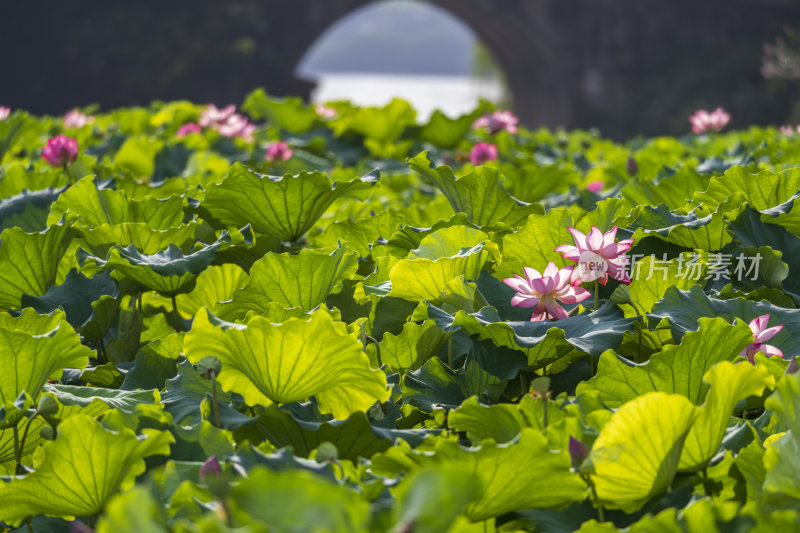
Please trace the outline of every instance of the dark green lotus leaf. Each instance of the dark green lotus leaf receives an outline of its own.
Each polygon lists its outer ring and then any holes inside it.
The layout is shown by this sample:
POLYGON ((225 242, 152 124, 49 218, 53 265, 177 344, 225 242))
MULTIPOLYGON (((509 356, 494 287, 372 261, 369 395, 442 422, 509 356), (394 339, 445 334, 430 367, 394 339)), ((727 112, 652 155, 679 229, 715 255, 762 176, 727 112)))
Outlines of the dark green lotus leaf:
POLYGON ((59 263, 70 245, 75 232, 68 226, 63 224, 48 227, 45 231, 38 233, 27 233, 19 228, 5 229, 0 235, 0 309, 20 308, 22 295, 43 296, 49 287, 54 284, 57 278, 59 263))
POLYGON ((527 353, 529 365, 537 368, 549 364, 570 351, 570 347, 597 356, 610 347, 617 347, 622 340, 624 332, 632 327, 635 318, 625 318, 619 307, 609 302, 596 311, 590 313, 586 312, 576 316, 554 322, 504 321, 495 308, 488 306, 475 313, 469 314, 458 310, 454 316, 439 308, 429 304, 428 309, 429 316, 436 321, 438 326, 446 332, 460 328, 483 339, 490 339, 496 344, 527 353))
POLYGON ((687 215, 673 213, 664 205, 660 205, 654 208, 649 206, 642 206, 630 216, 635 219, 624 233, 633 232, 632 238, 639 240, 649 236, 656 236, 667 242, 689 249, 699 249, 709 251, 718 251, 733 240, 722 210, 703 217, 699 217, 693 214, 687 215))
MULTIPOLYGON (((211 402, 213 397, 213 389, 211 380, 206 378, 188 362, 185 361, 177 364, 177 376, 166 381, 166 386, 161 396, 161 400, 165 410, 172 415, 175 423, 186 425, 194 425, 199 423, 203 417, 202 403, 206 401, 211 402)), ((217 398, 220 415, 220 425, 225 428, 235 428, 251 419, 237 411, 232 406, 234 395, 222 390, 221 386, 217 384, 217 398)), ((210 411, 210 417, 213 422, 214 412, 213 407, 210 411)))
MULTIPOLYGON (((744 247, 755 248, 766 246, 781 253, 780 259, 787 264, 789 270, 787 274, 782 280, 782 287, 793 295, 795 302, 800 301, 800 253, 800 238, 778 225, 765 223, 763 219, 766 218, 760 212, 748 207, 731 223, 731 227, 738 242, 744 247)), ((764 261, 770 259, 765 256, 764 261)))
POLYGON ((209 185, 205 197, 200 206, 217 220, 226 225, 240 227, 249 223, 256 232, 279 237, 287 241, 295 241, 307 232, 337 198, 375 183, 378 178, 377 172, 349 181, 333 181, 326 174, 319 172, 302 172, 297 175, 286 174, 282 177, 269 176, 256 173, 240 163, 232 166, 225 179, 221 183, 209 185))
POLYGON ((522 224, 529 214, 543 214, 544 210, 540 204, 529 204, 516 199, 504 190, 500 173, 493 167, 478 167, 465 176, 457 178, 449 166, 434 167, 425 151, 409 160, 410 167, 437 187, 448 199, 456 213, 465 213, 469 221, 483 228, 491 228, 497 226, 508 228, 514 228, 522 224))
POLYGON ((142 347, 136 355, 134 365, 126 374, 120 388, 124 390, 147 389, 163 390, 166 381, 177 376, 177 364, 182 356, 183 340, 183 334, 174 333, 163 338, 153 341, 142 347))
POLYGON ((362 412, 353 413, 348 419, 323 422, 306 421, 295 418, 292 414, 273 405, 268 407, 255 418, 233 430, 237 442, 248 441, 256 445, 266 440, 277 448, 291 447, 296 456, 306 457, 322 443, 329 442, 335 445, 338 451, 338 457, 356 462, 361 458, 369 459, 373 454, 388 449, 400 438, 412 445, 417 446, 432 432, 428 430, 402 430, 381 428, 371 425, 366 415, 362 412))
POLYGON ((42 231, 47 227, 46 222, 51 205, 66 188, 56 188, 50 187, 45 189, 33 191, 25 190, 13 196, 5 198, 0 202, 0 229, 10 228, 15 226, 29 232, 42 231))
POLYGON ((126 247, 114 246, 105 260, 84 253, 84 260, 91 257, 99 266, 110 268, 164 296, 172 296, 192 290, 198 275, 213 262, 218 251, 224 243, 229 241, 228 235, 224 232, 219 240, 185 255, 177 245, 170 244, 168 248, 154 254, 143 254, 132 245, 126 247))
POLYGON ((654 305, 652 315, 660 319, 667 318, 672 326, 673 337, 679 339, 688 331, 698 330, 699 318, 704 317, 720 317, 731 323, 736 317, 747 323, 759 315, 770 314, 769 326, 784 324, 784 329, 768 342, 780 349, 787 355, 800 353, 800 338, 791 333, 800 329, 800 310, 780 308, 766 301, 757 302, 738 298, 725 300, 713 298, 705 294, 699 286, 694 286, 687 291, 680 291, 673 287, 667 289, 663 299, 654 305))
POLYGON ((708 187, 709 177, 703 175, 689 167, 683 167, 671 176, 655 181, 647 179, 640 179, 634 180, 625 185, 620 192, 622 196, 634 205, 648 205, 653 206, 664 205, 671 209, 676 209, 682 207, 693 198, 697 191, 703 191, 708 187))
POLYGON ((21 297, 21 307, 32 307, 41 314, 47 314, 56 309, 63 309, 68 323, 77 329, 87 324, 93 317, 95 309, 92 305, 104 295, 108 295, 115 299, 119 291, 116 281, 107 273, 100 273, 91 278, 86 277, 73 268, 67 275, 64 283, 49 288, 43 296, 33 296, 26 294, 21 297))

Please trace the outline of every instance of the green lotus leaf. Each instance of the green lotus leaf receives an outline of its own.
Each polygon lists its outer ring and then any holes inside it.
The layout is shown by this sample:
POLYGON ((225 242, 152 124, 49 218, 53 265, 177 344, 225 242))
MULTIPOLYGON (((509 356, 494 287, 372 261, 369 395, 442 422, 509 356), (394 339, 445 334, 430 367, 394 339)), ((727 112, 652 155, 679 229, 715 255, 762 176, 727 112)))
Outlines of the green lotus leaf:
POLYGON ((97 524, 97 533, 167 533, 167 529, 162 523, 161 507, 146 488, 138 486, 127 492, 115 495, 109 500, 102 516, 97 524))
POLYGON ((711 178, 707 190, 699 189, 694 195, 694 202, 714 208, 725 203, 732 195, 737 195, 737 205, 746 202, 758 210, 765 210, 785 202, 794 196, 800 189, 800 171, 791 168, 781 172, 776 172, 769 170, 763 170, 755 174, 749 172, 741 166, 734 166, 726 171, 723 176, 711 178))
MULTIPOLYGON (((686 290, 696 283, 704 284, 707 268, 705 258, 700 258, 695 262, 696 266, 688 266, 695 257, 688 253, 684 253, 680 258, 673 259, 666 262, 654 256, 648 256, 636 261, 629 289, 631 296, 631 301, 636 305, 639 313, 649 313, 652 309, 654 304, 661 299, 668 288, 674 286, 681 290, 686 290)), ((637 312, 631 307, 627 307, 625 316, 634 316, 637 312)))
POLYGON ((458 327, 482 339, 490 340, 497 345, 521 351, 527 355, 529 367, 537 368, 543 367, 568 354, 575 349, 595 355, 599 355, 610 346, 617 346, 622 340, 624 331, 634 322, 634 318, 624 318, 621 310, 615 304, 607 303, 595 312, 585 313, 554 322, 505 321, 499 315, 496 309, 488 306, 475 313, 467 313, 459 311, 452 315, 439 308, 429 304, 428 315, 437 322, 438 327, 446 332, 458 327))
POLYGON ((711 252, 720 250, 733 240, 728 223, 723 212, 719 210, 704 217, 671 213, 664 204, 655 208, 648 206, 640 206, 633 216, 634 220, 631 229, 636 228, 632 238, 637 241, 649 236, 655 236, 667 242, 689 249, 698 249, 711 252))
POLYGON ((335 321, 327 310, 321 308, 306 319, 291 318, 281 324, 273 324, 263 317, 255 316, 244 325, 233 325, 227 329, 212 325, 206 312, 200 311, 195 318, 191 331, 185 336, 184 351, 189 360, 196 363, 208 356, 214 356, 223 364, 218 380, 225 390, 240 393, 249 405, 268 405, 273 402, 288 403, 316 396, 322 413, 331 413, 337 419, 347 418, 353 412, 368 409, 375 401, 384 402, 389 396, 384 373, 370 368, 367 357, 356 337, 348 333, 345 324, 335 321))
POLYGON ((136 249, 148 254, 156 253, 172 244, 182 247, 187 243, 194 240, 196 228, 194 224, 183 224, 165 229, 157 229, 144 222, 136 223, 122 223, 114 225, 103 224, 92 228, 82 229, 82 240, 96 253, 106 253, 109 248, 114 245, 126 246, 133 245, 136 249))
POLYGON ((423 238, 418 248, 409 252, 409 258, 398 261, 390 268, 389 275, 391 289, 389 296, 403 298, 409 300, 439 300, 442 293, 451 281, 460 277, 466 280, 476 280, 488 259, 500 257, 497 247, 484 232, 464 226, 454 226, 438 230, 423 238))
POLYGON ((479 500, 483 489, 478 481, 471 473, 452 466, 437 466, 416 471, 400 488, 396 496, 400 502, 398 519, 395 531, 403 531, 412 528, 415 533, 437 533, 449 531, 457 531, 465 525, 456 523, 456 518, 470 502, 479 500))
POLYGON ((182 358, 183 344, 183 334, 175 333, 149 343, 140 349, 136 355, 134 365, 126 374, 121 386, 123 390, 148 389, 164 389, 165 381, 176 376, 176 363, 182 358))
POLYGON ((4 198, 0 203, 0 229, 18 227, 29 232, 36 232, 44 230, 47 226, 46 222, 51 205, 65 189, 49 187, 41 190, 24 190, 17 194, 4 198))
POLYGON ((371 174, 348 181, 333 181, 326 174, 318 172, 303 172, 297 175, 286 174, 282 178, 259 174, 236 162, 221 183, 210 185, 200 206, 225 225, 241 227, 249 223, 254 230, 260 233, 277 236, 287 241, 295 241, 307 232, 337 198, 374 183, 377 178, 371 174))
POLYGON ((668 318, 672 329, 673 337, 679 340, 686 331, 696 330, 700 317, 720 317, 731 322, 737 317, 746 323, 761 315, 770 314, 770 326, 784 324, 784 329, 768 342, 777 347, 785 354, 800 354, 800 338, 789 333, 800 329, 800 310, 781 308, 764 301, 756 302, 740 298, 721 300, 707 296, 699 286, 695 285, 687 291, 681 291, 674 287, 668 288, 662 300, 654 305, 652 314, 659 319, 668 318))
POLYGON ((234 317, 239 318, 251 310, 262 312, 270 302, 274 302, 286 308, 299 308, 305 311, 311 311, 325 301, 326 297, 340 289, 342 280, 354 278, 357 268, 357 255, 342 246, 330 253, 320 250, 303 249, 297 254, 284 253, 280 254, 269 253, 252 265, 248 285, 234 291, 232 301, 228 304, 220 306, 220 315, 226 318, 234 317))
POLYGON ((514 228, 522 224, 529 214, 541 214, 545 211, 540 204, 529 204, 516 199, 505 191, 502 184, 502 177, 495 168, 479 166, 463 177, 457 178, 449 166, 434 167, 425 151, 409 160, 410 168, 430 181, 446 196, 456 213, 465 213, 469 221, 481 227, 491 228, 497 226, 514 228))
POLYGON ((243 520, 281 531, 309 531, 318 530, 333 533, 348 533, 367 530, 370 516, 369 504, 354 490, 307 471, 297 470, 274 472, 264 467, 257 467, 248 472, 248 476, 234 486, 231 499, 235 506, 234 514, 240 513, 243 520))
MULTIPOLYGON (((388 239, 393 235, 400 225, 401 219, 392 213, 387 211, 382 213, 369 216, 355 220, 346 220, 335 222, 327 226, 317 235, 309 238, 313 247, 333 249, 341 243, 346 244, 347 248, 353 250, 361 257, 368 257, 375 241, 381 238, 388 239)), ((415 247, 417 243, 410 248, 415 247)))
POLYGON ((223 234, 217 241, 185 255, 178 246, 171 243, 167 249, 153 254, 142 253, 132 245, 126 247, 118 246, 113 247, 105 260, 90 255, 99 266, 111 268, 127 277, 164 296, 174 296, 180 293, 189 292, 194 288, 197 277, 214 261, 218 250, 227 239, 227 234, 223 234))
POLYGON ((706 395, 703 408, 688 435, 681 455, 679 467, 679 471, 693 471, 705 467, 718 451, 735 406, 740 401, 752 396, 760 396, 765 390, 774 386, 775 380, 763 366, 752 367, 751 365, 741 363, 737 365, 724 360, 707 371, 703 379, 711 388, 706 395))
POLYGON ((572 211, 566 208, 555 208, 542 215, 536 214, 530 215, 519 230, 503 237, 502 261, 494 275, 499 279, 522 275, 524 267, 532 267, 542 272, 550 260, 560 267, 573 263, 562 258, 561 254, 553 251, 559 246, 566 244, 573 244, 574 240, 567 228, 575 225, 572 211))
POLYGON ((303 133, 309 130, 318 117, 312 107, 305 104, 301 98, 295 97, 279 98, 271 97, 265 93, 263 89, 257 89, 247 96, 242 107, 250 116, 256 119, 265 118, 269 120, 270 125, 296 134, 303 133))
POLYGON ((637 366, 609 351, 601 355, 596 376, 578 385, 577 392, 581 393, 590 390, 597 390, 600 398, 610 407, 616 407, 648 392, 659 391, 684 395, 697 405, 702 404, 709 387, 704 382, 704 376, 717 362, 734 360, 744 348, 753 342, 752 332, 744 322, 737 321, 736 325, 731 325, 721 318, 700 318, 698 331, 686 332, 679 345, 667 345, 644 364, 637 366))
POLYGON ((395 462, 389 452, 373 456, 372 470, 381 475, 396 475, 397 471, 410 471, 431 466, 445 466, 471 473, 479 480, 483 488, 481 497, 467 505, 464 514, 475 522, 498 516, 514 510, 534 508, 562 508, 573 502, 581 502, 586 496, 586 486, 577 473, 570 472, 570 460, 566 449, 553 450, 547 439, 539 430, 524 428, 517 439, 507 444, 497 444, 491 440, 482 441, 478 448, 464 448, 454 441, 439 440, 434 450, 422 452, 409 450, 401 462, 395 462))
MULTIPOLYGON (((402 332, 398 336, 386 331, 379 344, 381 363, 386 364, 392 371, 399 372, 418 369, 431 357, 437 353, 445 341, 447 336, 437 327, 433 321, 429 320, 420 324, 409 322, 404 324, 402 332)), ((377 362, 378 349, 371 343, 367 349, 371 359, 377 362)))
POLYGON ((772 410, 789 430, 769 444, 764 452, 763 463, 766 473, 763 489, 766 500, 776 507, 796 509, 800 496, 800 488, 797 481, 800 476, 800 373, 788 374, 778 381, 775 392, 765 401, 765 408, 772 410))
POLYGON ((105 225, 112 226, 127 223, 140 223, 156 230, 163 230, 181 225, 183 221, 183 199, 179 196, 171 196, 163 200, 151 197, 146 197, 139 199, 129 198, 125 192, 106 188, 99 188, 93 177, 87 177, 80 180, 65 191, 52 206, 48 222, 55 225, 62 217, 69 221, 76 221, 81 228, 97 228, 105 225))
MULTIPOLYGON (((230 263, 225 263, 218 266, 209 266, 198 275, 194 288, 190 292, 177 295, 176 300, 178 310, 184 318, 191 318, 202 308, 214 310, 217 304, 230 301, 236 290, 246 286, 248 279, 247 273, 237 265, 230 263)), ((160 303, 166 304, 166 300, 160 303)))
POLYGON ((656 181, 651 181, 647 179, 638 179, 630 182, 621 189, 621 195, 633 205, 646 205, 655 206, 663 204, 672 209, 681 208, 699 192, 708 189, 709 177, 701 174, 689 167, 683 167, 672 175, 656 181))
POLYGON ((628 402, 612 415, 593 444, 589 458, 583 463, 581 470, 590 474, 599 503, 609 509, 621 509, 628 513, 635 512, 652 498, 664 492, 671 482, 677 470, 683 445, 692 425, 699 414, 700 409, 692 404, 685 396, 660 392, 650 392, 628 402))
POLYGON ((0 309, 20 308, 22 295, 43 296, 49 287, 56 282, 59 263, 67 250, 75 233, 68 225, 54 225, 39 233, 25 233, 22 229, 16 228, 7 229, 0 233, 0 309))
POLYGON ((41 314, 49 313, 57 309, 63 309, 68 323, 76 328, 81 328, 94 318, 96 306, 91 305, 104 296, 115 298, 118 294, 118 288, 116 283, 109 274, 101 273, 90 279, 73 269, 67 275, 64 283, 49 288, 43 296, 38 297, 25 294, 21 299, 21 306, 26 307, 31 307, 41 314))
POLYGON ((67 406, 77 406, 84 407, 89 405, 96 400, 100 400, 111 408, 127 413, 134 413, 138 405, 147 404, 153 405, 160 403, 161 395, 157 390, 149 390, 133 391, 58 384, 48 384, 44 386, 43 391, 54 395, 60 404, 67 406))
POLYGON ((16 525, 28 517, 39 514, 70 519, 77 516, 92 516, 101 512, 110 496, 118 489, 126 490, 132 486, 136 477, 145 470, 143 458, 155 455, 169 455, 172 436, 167 432, 144 430, 141 438, 129 430, 114 432, 107 430, 98 422, 86 415, 77 414, 68 418, 58 426, 58 438, 44 447, 44 459, 35 472, 23 478, 16 478, 12 482, 0 485, 0 520, 16 525))
POLYGON ((395 430, 373 426, 363 412, 355 412, 346 420, 335 420, 327 422, 318 422, 299 420, 289 413, 273 405, 267 408, 254 418, 234 430, 234 436, 239 444, 245 440, 257 445, 266 440, 278 449, 290 445, 294 454, 301 457, 306 457, 321 444, 327 442, 334 444, 339 452, 338 457, 357 463, 360 457, 368 459, 376 453, 384 451, 400 438, 412 445, 419 445, 430 432, 425 430, 395 430))
POLYGON ((471 128, 473 123, 480 115, 482 110, 478 108, 468 114, 465 114, 455 118, 450 118, 441 111, 437 109, 431 115, 427 123, 420 128, 419 135, 420 139, 441 148, 450 149, 456 147, 462 140, 471 128))
POLYGON ((80 343, 80 338, 66 321, 64 313, 56 310, 52 315, 39 315, 32 309, 26 308, 18 318, 5 313, 0 313, 0 367, 4 369, 0 374, 0 398, 4 403, 16 398, 24 391, 35 400, 48 379, 59 379, 62 369, 69 367, 84 368, 88 363, 91 351, 80 343))

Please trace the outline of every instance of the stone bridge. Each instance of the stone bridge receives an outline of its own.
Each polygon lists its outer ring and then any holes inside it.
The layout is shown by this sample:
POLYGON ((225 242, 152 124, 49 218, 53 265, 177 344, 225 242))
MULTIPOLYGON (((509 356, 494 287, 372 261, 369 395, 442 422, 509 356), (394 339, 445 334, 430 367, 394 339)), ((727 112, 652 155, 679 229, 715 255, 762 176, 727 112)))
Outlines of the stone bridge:
MULTIPOLYGON (((784 121, 798 95, 797 87, 769 93, 759 71, 762 43, 773 40, 786 24, 800 26, 799 2, 769 0, 430 0, 466 23, 486 45, 505 72, 516 112, 528 126, 602 127, 606 134, 685 132, 687 115, 694 106, 724 105, 733 111, 735 124, 784 121)), ((197 101, 238 102, 252 89, 261 85, 274 94, 308 94, 314 85, 295 78, 296 66, 315 40, 341 17, 377 0, 140 0, 134 3, 91 0, 8 3, 0 20, 0 104, 57 114, 72 106, 96 102, 105 107, 145 103, 151 100, 186 98, 197 101)))

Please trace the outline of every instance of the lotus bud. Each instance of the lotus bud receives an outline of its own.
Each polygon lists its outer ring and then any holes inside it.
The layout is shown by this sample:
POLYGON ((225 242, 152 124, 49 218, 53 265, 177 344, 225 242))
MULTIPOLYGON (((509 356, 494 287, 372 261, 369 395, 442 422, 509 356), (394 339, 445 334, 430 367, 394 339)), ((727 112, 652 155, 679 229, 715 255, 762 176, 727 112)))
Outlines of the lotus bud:
POLYGON ((798 356, 792 356, 789 363, 784 373, 788 375, 797 373, 800 369, 800 364, 798 364, 798 356))
POLYGON ((213 455, 205 461, 200 469, 199 474, 201 481, 208 477, 218 477, 221 473, 221 467, 216 455, 213 455))
POLYGON ((54 440, 56 436, 55 430, 49 425, 46 425, 41 428, 39 432, 39 436, 43 439, 48 440, 54 440))
POLYGON ((568 448, 571 461, 572 467, 577 469, 589 456, 589 448, 582 442, 570 436, 568 448))
POLYGON ((63 135, 58 135, 57 137, 49 139, 42 151, 42 158, 54 167, 61 167, 74 162, 77 157, 79 149, 77 142, 74 138, 69 138, 63 135))
POLYGON ((633 157, 628 157, 627 161, 626 166, 627 173, 631 176, 637 175, 639 171, 638 165, 636 161, 633 157))
POLYGON ((628 285, 619 285, 612 293, 609 299, 613 302, 619 305, 626 304, 631 301, 631 295, 630 290, 628 285))

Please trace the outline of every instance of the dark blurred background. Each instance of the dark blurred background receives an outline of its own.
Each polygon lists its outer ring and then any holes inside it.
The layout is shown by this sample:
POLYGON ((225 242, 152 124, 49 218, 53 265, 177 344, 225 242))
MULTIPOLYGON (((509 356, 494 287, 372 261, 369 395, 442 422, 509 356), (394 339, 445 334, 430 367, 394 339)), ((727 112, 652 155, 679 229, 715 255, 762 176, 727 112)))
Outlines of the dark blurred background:
POLYGON ((250 90, 263 86, 273 95, 294 94, 317 100, 345 97, 366 104, 379 104, 396 95, 410 99, 425 117, 435 106, 457 115, 485 97, 511 107, 527 126, 596 127, 612 137, 686 133, 688 116, 697 108, 722 106, 731 112, 733 127, 800 122, 800 38, 792 28, 800 28, 800 2, 793 0, 197 0, 81 1, 5 2, 0 19, 0 104, 37 113, 61 114, 73 107, 97 103, 103 109, 158 100, 188 99, 198 102, 239 103, 250 90))

